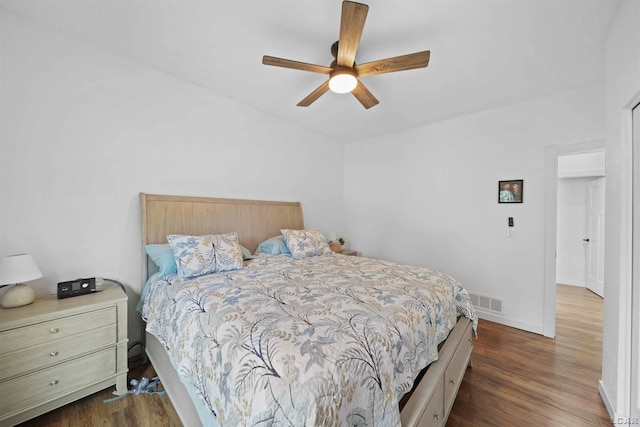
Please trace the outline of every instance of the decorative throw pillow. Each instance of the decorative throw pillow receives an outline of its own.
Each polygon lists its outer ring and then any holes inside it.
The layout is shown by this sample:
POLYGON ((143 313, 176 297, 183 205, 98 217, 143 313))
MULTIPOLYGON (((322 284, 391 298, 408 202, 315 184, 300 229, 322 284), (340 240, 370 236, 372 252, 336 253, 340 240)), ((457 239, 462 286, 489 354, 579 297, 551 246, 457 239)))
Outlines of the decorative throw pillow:
POLYGON ((241 269, 243 265, 242 254, 236 232, 217 235, 190 236, 180 235, 168 235, 167 239, 175 257, 179 278, 191 278, 217 272, 241 269))
POLYGON ((282 235, 278 236, 275 236, 262 242, 257 248, 255 253, 261 253, 271 255, 278 255, 280 254, 291 255, 282 235))
POLYGON ((327 240, 318 229, 300 230, 295 230, 283 229, 281 232, 285 242, 293 258, 297 259, 328 254, 332 253, 327 240))
POLYGON ((145 246, 145 250, 147 254, 159 268, 159 272, 161 276, 166 276, 173 273, 177 273, 177 267, 173 252, 169 244, 150 244, 145 246))

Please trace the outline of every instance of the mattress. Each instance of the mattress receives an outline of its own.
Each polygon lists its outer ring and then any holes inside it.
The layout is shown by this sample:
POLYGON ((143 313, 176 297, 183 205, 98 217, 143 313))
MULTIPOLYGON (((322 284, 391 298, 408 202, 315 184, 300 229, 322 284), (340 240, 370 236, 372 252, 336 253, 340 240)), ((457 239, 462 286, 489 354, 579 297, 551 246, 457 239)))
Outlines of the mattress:
POLYGON ((244 268, 185 280, 173 275, 151 277, 145 286, 141 310, 147 331, 155 336, 165 348, 181 379, 215 422, 222 426, 253 425, 365 425, 400 426, 399 401, 412 387, 417 374, 437 358, 437 348, 455 325, 458 316, 470 317, 475 330, 477 318, 465 289, 453 278, 439 271, 367 258, 331 254, 297 260, 284 255, 272 256, 262 255, 245 262, 244 268))

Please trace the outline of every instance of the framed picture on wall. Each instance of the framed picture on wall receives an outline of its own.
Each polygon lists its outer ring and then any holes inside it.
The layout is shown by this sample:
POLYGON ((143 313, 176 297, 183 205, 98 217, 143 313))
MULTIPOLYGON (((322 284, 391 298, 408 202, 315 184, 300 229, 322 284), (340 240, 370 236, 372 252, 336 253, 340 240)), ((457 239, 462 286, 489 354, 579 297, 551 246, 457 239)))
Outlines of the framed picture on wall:
POLYGON ((523 199, 523 180, 510 180, 506 181, 499 181, 498 196, 498 203, 522 203, 523 199))

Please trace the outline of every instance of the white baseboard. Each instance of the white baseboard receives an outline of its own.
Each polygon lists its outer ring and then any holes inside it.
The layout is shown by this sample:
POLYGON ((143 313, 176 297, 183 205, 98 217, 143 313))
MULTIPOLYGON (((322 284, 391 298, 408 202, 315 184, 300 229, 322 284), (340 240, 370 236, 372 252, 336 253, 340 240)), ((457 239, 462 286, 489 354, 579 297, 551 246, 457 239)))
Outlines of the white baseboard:
POLYGON ((611 420, 613 420, 617 419, 617 416, 609 398, 603 385, 602 380, 599 380, 598 385, 598 390, 601 397, 609 415, 611 420))
POLYGON ((482 309, 475 308, 479 318, 519 329, 530 332, 538 334, 543 335, 543 326, 528 323, 504 317, 504 316, 491 313, 482 310, 482 309))
POLYGON ((577 280, 573 279, 561 278, 557 278, 556 281, 557 284, 567 285, 571 286, 582 287, 586 287, 586 282, 584 281, 577 280))

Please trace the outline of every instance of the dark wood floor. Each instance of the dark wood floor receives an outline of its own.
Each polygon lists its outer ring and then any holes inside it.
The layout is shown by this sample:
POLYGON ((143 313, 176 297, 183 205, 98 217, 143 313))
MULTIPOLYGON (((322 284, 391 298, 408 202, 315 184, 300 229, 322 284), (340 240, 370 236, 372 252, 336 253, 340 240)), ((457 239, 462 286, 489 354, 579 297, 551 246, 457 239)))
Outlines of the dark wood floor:
MULTIPOLYGON (((611 426, 607 412, 597 390, 601 369, 602 327, 602 299, 584 288, 559 285, 557 293, 557 338, 551 339, 483 320, 479 324, 478 339, 474 342, 473 367, 467 370, 447 425, 451 427, 464 426, 611 426)), ((167 396, 147 395, 131 395, 111 403, 101 403, 112 396, 108 389, 22 424, 27 427, 46 426, 64 427, 89 426, 140 426, 147 427, 182 426, 167 396)), ((151 365, 131 369, 130 378, 151 377, 155 375, 151 365)))
POLYGON ((464 426, 611 426, 610 418, 598 392, 598 383, 601 373, 603 305, 601 298, 584 288, 562 285, 557 285, 557 330, 555 339, 546 338, 539 335, 481 320, 473 351, 473 368, 467 370, 447 425, 451 427, 464 426))

